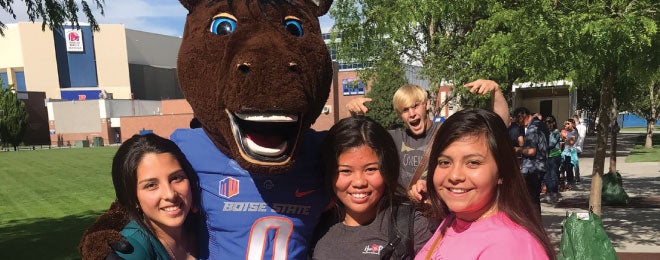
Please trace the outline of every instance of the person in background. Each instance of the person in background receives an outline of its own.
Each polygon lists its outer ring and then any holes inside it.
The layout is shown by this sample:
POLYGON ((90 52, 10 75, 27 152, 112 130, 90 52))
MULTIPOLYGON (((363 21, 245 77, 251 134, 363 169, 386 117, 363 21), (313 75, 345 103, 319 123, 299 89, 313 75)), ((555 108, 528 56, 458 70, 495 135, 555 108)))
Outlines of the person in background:
POLYGON ((495 113, 481 109, 467 109, 458 112, 447 119, 439 131, 432 146, 427 187, 433 215, 444 219, 432 237, 414 259, 555 259, 554 248, 545 233, 539 217, 529 213, 534 211, 534 207, 527 192, 513 149, 507 137, 506 127, 495 113))
MULTIPOLYGON (((422 159, 427 146, 440 124, 431 121, 428 111, 431 107, 427 91, 420 86, 412 85, 403 85, 395 93, 392 100, 393 106, 396 112, 403 122, 405 127, 393 129, 388 131, 394 140, 398 151, 401 164, 399 183, 407 189, 412 185, 411 180, 419 164, 422 159)), ((464 87, 469 88, 471 93, 475 93, 481 95, 491 93, 493 107, 493 111, 498 114, 507 125, 509 124, 509 110, 507 102, 500 89, 498 84, 491 80, 479 79, 464 85, 464 87)), ((372 98, 357 98, 348 102, 346 105, 347 110, 353 114, 363 114, 368 112, 368 108, 364 104, 370 102, 372 98)), ((424 191, 416 191, 410 190, 409 197, 415 201, 420 201, 423 195, 421 195, 424 191)), ((423 173, 421 180, 423 182, 425 178, 423 173)), ((423 187, 426 185, 421 185, 418 187, 423 187)))
POLYGON ((389 233, 393 231, 393 223, 401 223, 398 209, 408 202, 405 193, 405 189, 398 183, 399 165, 398 154, 392 138, 385 129, 372 119, 364 116, 354 116, 341 120, 330 129, 322 145, 322 160, 324 164, 325 184, 335 201, 334 210, 338 223, 332 225, 317 243, 313 252, 313 259, 399 259, 412 258, 430 237, 437 226, 430 225, 427 219, 410 205, 409 217, 401 220, 406 221, 412 216, 413 221, 407 224, 414 232, 410 234, 402 234, 400 241, 390 241, 389 233), (393 252, 393 249, 402 245, 405 252, 393 252), (394 248, 386 249, 391 242, 394 248), (385 255, 388 250, 391 256, 385 255))
POLYGON ((575 184, 574 167, 578 162, 577 152, 575 148, 575 144, 577 140, 578 133, 575 129, 575 124, 572 118, 568 118, 564 123, 564 130, 567 130, 561 133, 561 138, 564 144, 564 148, 562 152, 562 157, 563 161, 562 165, 566 175, 567 183, 568 181, 567 189, 571 189, 575 184))
POLYGON ((508 131, 511 142, 514 149, 517 147, 522 147, 524 144, 524 129, 518 125, 518 124, 514 118, 513 115, 510 115, 510 122, 511 122, 508 128, 508 131))
POLYGON ((575 128, 576 129, 578 134, 575 146, 578 158, 578 163, 574 164, 575 179, 576 183, 580 183, 579 158, 583 150, 583 146, 587 131, 587 128, 585 124, 584 125, 577 114, 573 116, 573 119, 576 125, 575 128))
POLYGON ((552 115, 546 116, 545 122, 550 132, 548 142, 548 151, 547 172, 545 176, 546 190, 546 197, 547 201, 554 204, 559 200, 559 168, 562 160, 561 155, 560 133, 556 125, 556 118, 552 115))
POLYGON ((513 111, 519 125, 524 126, 525 131, 524 146, 516 151, 522 155, 522 162, 521 171, 524 177, 528 192, 532 200, 536 207, 536 213, 540 219, 541 214, 540 199, 541 183, 547 171, 547 162, 548 150, 547 136, 542 129, 547 128, 545 124, 532 115, 527 108, 520 107, 513 111))
MULTIPOLYGON (((549 137, 550 131, 545 124, 540 124, 541 130, 546 136, 546 141, 549 137)), ((543 118, 542 114, 539 113, 535 113, 534 116, 541 122, 543 122, 543 118)))
POLYGON ((112 165, 112 178, 117 201, 127 212, 131 220, 120 233, 134 247, 131 253, 114 252, 123 259, 196 259, 196 232, 198 218, 195 203, 199 202, 200 191, 196 174, 179 148, 171 141, 153 134, 135 135, 123 143, 115 154, 112 165))

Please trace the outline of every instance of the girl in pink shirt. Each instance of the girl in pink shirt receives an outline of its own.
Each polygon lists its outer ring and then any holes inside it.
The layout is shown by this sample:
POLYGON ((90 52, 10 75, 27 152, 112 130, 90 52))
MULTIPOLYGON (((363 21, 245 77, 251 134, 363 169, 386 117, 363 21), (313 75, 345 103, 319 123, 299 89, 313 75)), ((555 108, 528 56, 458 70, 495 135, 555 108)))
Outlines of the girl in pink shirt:
POLYGON ((430 155, 426 187, 420 189, 427 191, 432 207, 433 213, 444 220, 433 236, 416 256, 416 259, 555 259, 554 250, 547 237, 539 219, 534 213, 533 207, 511 145, 508 141, 508 133, 502 120, 493 112, 481 109, 467 109, 458 112, 445 121, 435 137, 430 155))

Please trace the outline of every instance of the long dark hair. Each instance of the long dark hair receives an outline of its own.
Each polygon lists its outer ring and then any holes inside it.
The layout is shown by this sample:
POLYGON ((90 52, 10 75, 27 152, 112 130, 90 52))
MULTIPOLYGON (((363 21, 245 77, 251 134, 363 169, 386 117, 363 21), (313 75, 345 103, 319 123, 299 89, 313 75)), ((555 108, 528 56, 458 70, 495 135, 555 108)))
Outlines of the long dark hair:
POLYGON ((551 131, 557 129, 557 124, 556 119, 553 115, 549 115, 545 118, 545 122, 547 123, 551 123, 552 124, 552 128, 549 127, 550 132, 551 131))
POLYGON ((428 167, 427 188, 433 211, 439 217, 444 218, 449 214, 449 209, 439 196, 432 181, 439 156, 448 146, 466 136, 485 137, 488 143, 488 147, 496 162, 499 177, 503 182, 497 186, 497 193, 496 202, 500 211, 505 213, 511 220, 531 233, 543 246, 549 258, 554 259, 554 250, 542 226, 541 221, 534 213, 533 204, 525 186, 523 177, 520 171, 519 164, 509 139, 507 128, 501 118, 493 112, 482 109, 465 109, 450 116, 440 127, 433 143, 428 167))
POLYGON ((335 200, 335 208, 338 214, 337 218, 343 218, 345 214, 345 207, 332 191, 338 174, 338 159, 341 154, 351 148, 358 147, 362 145, 366 145, 373 149, 378 156, 380 173, 385 183, 384 196, 380 199, 378 207, 379 212, 400 202, 405 199, 405 192, 403 187, 398 183, 400 162, 397 150, 394 142, 390 134, 379 124, 369 117, 358 115, 342 119, 331 128, 328 133, 322 144, 322 160, 324 167, 324 172, 326 191, 331 192, 330 196, 335 200))
MULTIPOLYGON (((145 220, 139 207, 137 195, 137 169, 144 156, 149 153, 153 153, 157 154, 168 153, 176 158, 186 175, 189 181, 193 199, 193 204, 191 208, 199 208, 200 198, 200 191, 198 178, 192 167, 182 152, 174 142, 154 134, 147 134, 145 135, 135 135, 128 139, 120 146, 113 159, 112 168, 112 178, 117 200, 126 211, 131 219, 139 223, 140 225, 153 233, 151 226, 145 220)), ((196 218, 191 211, 184 222, 184 228, 188 231, 196 231, 196 218)))

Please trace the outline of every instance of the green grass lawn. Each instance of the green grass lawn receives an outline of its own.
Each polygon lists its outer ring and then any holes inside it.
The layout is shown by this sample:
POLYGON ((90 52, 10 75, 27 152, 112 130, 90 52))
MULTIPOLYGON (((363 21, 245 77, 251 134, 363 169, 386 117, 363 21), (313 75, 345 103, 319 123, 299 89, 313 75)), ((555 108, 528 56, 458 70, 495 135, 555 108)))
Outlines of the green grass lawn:
MULTIPOLYGON (((626 127, 620 129, 620 132, 629 133, 646 133, 646 127, 626 127)), ((660 126, 655 126, 654 129, 654 133, 660 133, 660 126)))
POLYGON ((660 162, 660 133, 656 133, 654 130, 654 136, 653 134, 652 141, 654 145, 652 149, 645 149, 644 146, 646 136, 645 134, 638 136, 635 147, 631 152, 626 158, 626 162, 630 163, 635 162, 660 162))
POLYGON ((101 214, 106 210, 114 199, 114 191, 110 174, 112 158, 117 149, 116 147, 101 147, 97 148, 83 148, 6 152, 0 152, 0 259, 79 259, 77 245, 84 230, 101 214))

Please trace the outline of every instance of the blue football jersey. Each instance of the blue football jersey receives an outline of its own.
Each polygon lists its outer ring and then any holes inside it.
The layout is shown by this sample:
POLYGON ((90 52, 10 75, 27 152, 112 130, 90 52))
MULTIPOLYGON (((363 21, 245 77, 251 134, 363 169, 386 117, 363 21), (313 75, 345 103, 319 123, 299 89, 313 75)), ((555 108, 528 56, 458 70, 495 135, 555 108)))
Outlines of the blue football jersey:
POLYGON ((306 259, 313 232, 322 212, 329 202, 327 194, 323 189, 323 178, 319 152, 320 143, 323 137, 323 133, 311 131, 305 135, 304 145, 291 171, 280 174, 253 174, 240 167, 237 162, 221 153, 202 129, 178 129, 170 137, 182 150, 198 174, 202 191, 202 212, 206 218, 200 230, 199 248, 201 258, 218 259, 306 259))

